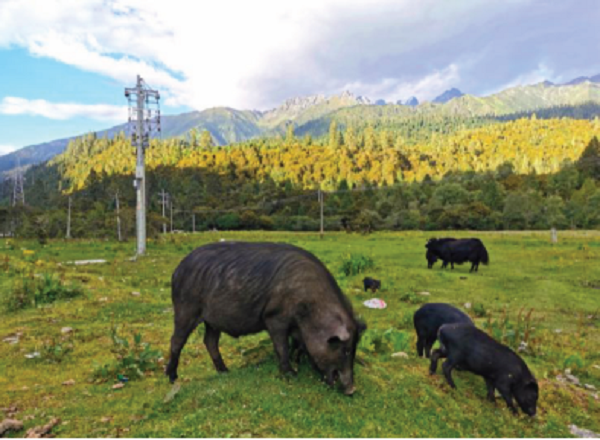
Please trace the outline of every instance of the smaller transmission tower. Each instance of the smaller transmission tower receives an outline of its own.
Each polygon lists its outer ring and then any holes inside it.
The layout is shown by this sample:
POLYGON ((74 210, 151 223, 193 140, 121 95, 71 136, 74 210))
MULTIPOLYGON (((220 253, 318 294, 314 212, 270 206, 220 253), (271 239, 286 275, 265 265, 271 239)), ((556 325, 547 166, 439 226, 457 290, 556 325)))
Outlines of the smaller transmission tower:
POLYGON ((12 205, 13 207, 19 205, 25 205, 24 185, 23 184, 24 179, 20 163, 20 158, 17 158, 17 166, 13 180, 13 198, 12 205))
POLYGON ((134 185, 136 189, 136 221, 137 243, 137 255, 144 255, 146 248, 146 200, 145 164, 144 151, 149 145, 150 136, 152 132, 160 132, 160 115, 159 102, 160 96, 158 91, 150 89, 138 74, 135 88, 125 88, 125 96, 128 100, 129 108, 128 124, 132 142, 136 147, 137 158, 134 185))

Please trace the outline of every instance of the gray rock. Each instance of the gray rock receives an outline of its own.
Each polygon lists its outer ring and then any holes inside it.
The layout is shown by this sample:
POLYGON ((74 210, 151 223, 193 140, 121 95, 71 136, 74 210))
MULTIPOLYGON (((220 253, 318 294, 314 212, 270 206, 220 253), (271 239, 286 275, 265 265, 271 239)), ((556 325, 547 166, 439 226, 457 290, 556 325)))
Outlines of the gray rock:
POLYGON ((391 356, 395 358, 403 358, 408 359, 409 357, 407 353, 403 352, 396 352, 398 353, 393 353, 391 356))
POLYGON ((572 424, 573 425, 569 425, 569 429, 572 435, 573 435, 580 438, 599 438, 599 435, 593 431, 577 427, 576 425, 572 424))

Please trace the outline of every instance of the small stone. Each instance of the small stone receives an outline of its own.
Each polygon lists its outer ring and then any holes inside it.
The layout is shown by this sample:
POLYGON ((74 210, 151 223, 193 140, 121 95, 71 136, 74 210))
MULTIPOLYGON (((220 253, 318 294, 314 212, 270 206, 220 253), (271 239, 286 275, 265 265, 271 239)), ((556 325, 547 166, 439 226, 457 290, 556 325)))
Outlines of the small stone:
POLYGON ((590 384, 584 384, 584 388, 591 391, 595 391, 596 389, 596 387, 594 385, 590 384))
POLYGON ((139 296, 142 294, 138 291, 133 291, 131 294, 134 296, 139 296))
POLYGON ((108 298, 107 297, 103 297, 99 299, 100 302, 104 302, 108 301, 108 298))
POLYGON ((38 352, 31 352, 33 353, 26 354, 25 357, 29 359, 37 358, 40 357, 40 353, 38 352))
POLYGON ((467 309, 471 309, 472 306, 470 302, 468 302, 464 304, 464 307, 467 309))
POLYGON ((107 423, 111 421, 112 421, 112 417, 102 417, 101 420, 102 423, 107 423))
POLYGON ((397 353, 393 353, 391 356, 395 358, 401 358, 408 359, 409 357, 407 353, 403 352, 395 352, 397 353))
POLYGON ((558 333, 562 333, 562 329, 555 329, 555 333, 560 334, 558 333))
POLYGON ((521 342, 517 350, 519 352, 525 352, 527 350, 528 344, 526 342, 522 341, 521 342))
POLYGON ((575 376, 571 374, 566 374, 566 376, 567 380, 575 385, 579 385, 580 383, 579 379, 575 376))
POLYGON ((123 383, 118 383, 114 385, 113 384, 112 389, 120 389, 124 387, 126 385, 123 383))
POLYGON ((17 344, 19 341, 19 337, 17 336, 10 336, 5 338, 4 337, 3 342, 4 342, 12 344, 17 344))
POLYGON ((565 369, 565 374, 571 374, 571 372, 572 372, 570 368, 566 368, 568 369, 565 369))
POLYGON ((58 425, 62 421, 58 418, 53 418, 50 422, 43 426, 39 427, 35 427, 28 430, 26 434, 26 438, 46 438, 49 436, 50 432, 54 426, 58 425))
POLYGON ((600 365, 593 365, 593 368, 598 369, 600 370, 600 365))
POLYGON ((64 327, 61 329, 61 333, 64 334, 68 334, 74 331, 73 330, 71 327, 64 327))
POLYGON ((573 424, 574 425, 569 425, 569 429, 572 435, 573 435, 580 438, 599 438, 598 434, 590 430, 580 428, 573 424))
POLYGON ((430 293, 425 291, 421 292, 419 292, 416 294, 423 296, 430 296, 430 293))
POLYGON ((75 380, 71 379, 69 380, 68 380, 62 383, 63 386, 71 386, 75 384, 76 383, 75 380))
POLYGON ((22 429, 23 428, 23 424, 21 421, 13 419, 8 418, 0 422, 0 436, 3 436, 4 433, 10 430, 17 431, 22 429))

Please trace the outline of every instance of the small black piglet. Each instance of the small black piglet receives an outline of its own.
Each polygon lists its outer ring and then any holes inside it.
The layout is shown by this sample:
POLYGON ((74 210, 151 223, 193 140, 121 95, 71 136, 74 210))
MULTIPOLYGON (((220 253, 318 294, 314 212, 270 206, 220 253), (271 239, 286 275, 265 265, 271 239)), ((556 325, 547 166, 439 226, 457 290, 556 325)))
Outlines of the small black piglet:
POLYGON ((363 279, 364 290, 365 292, 370 289, 372 292, 376 292, 377 290, 381 288, 381 281, 368 277, 367 277, 363 279))

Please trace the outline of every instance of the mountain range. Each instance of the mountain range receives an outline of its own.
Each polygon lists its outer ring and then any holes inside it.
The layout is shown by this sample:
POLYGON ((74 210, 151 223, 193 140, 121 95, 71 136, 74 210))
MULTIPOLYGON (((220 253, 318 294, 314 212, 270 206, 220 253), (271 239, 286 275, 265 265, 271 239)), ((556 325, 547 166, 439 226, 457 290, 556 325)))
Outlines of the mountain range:
MULTIPOLYGON (((561 106, 579 105, 588 102, 600 103, 600 74, 590 77, 580 77, 559 85, 546 81, 533 85, 512 87, 490 96, 481 97, 465 94, 455 88, 449 89, 431 101, 420 103, 413 97, 402 103, 372 102, 369 98, 354 95, 348 91, 332 96, 318 95, 291 98, 270 111, 241 110, 225 107, 220 107, 174 115, 163 116, 161 120, 162 132, 160 137, 167 138, 185 136, 192 129, 209 131, 215 143, 221 145, 243 141, 251 138, 282 135, 289 124, 294 124, 296 134, 323 135, 331 120, 337 120, 342 127, 347 120, 368 120, 372 122, 383 115, 388 119, 392 113, 398 121, 416 115, 462 116, 466 117, 487 116, 499 116, 561 106)), ((23 166, 44 162, 61 153, 71 140, 80 135, 26 147, 0 157, 0 174, 9 172, 17 167, 18 161, 23 166)), ((127 132, 126 123, 96 133, 98 137, 112 137, 122 131, 127 132)))

